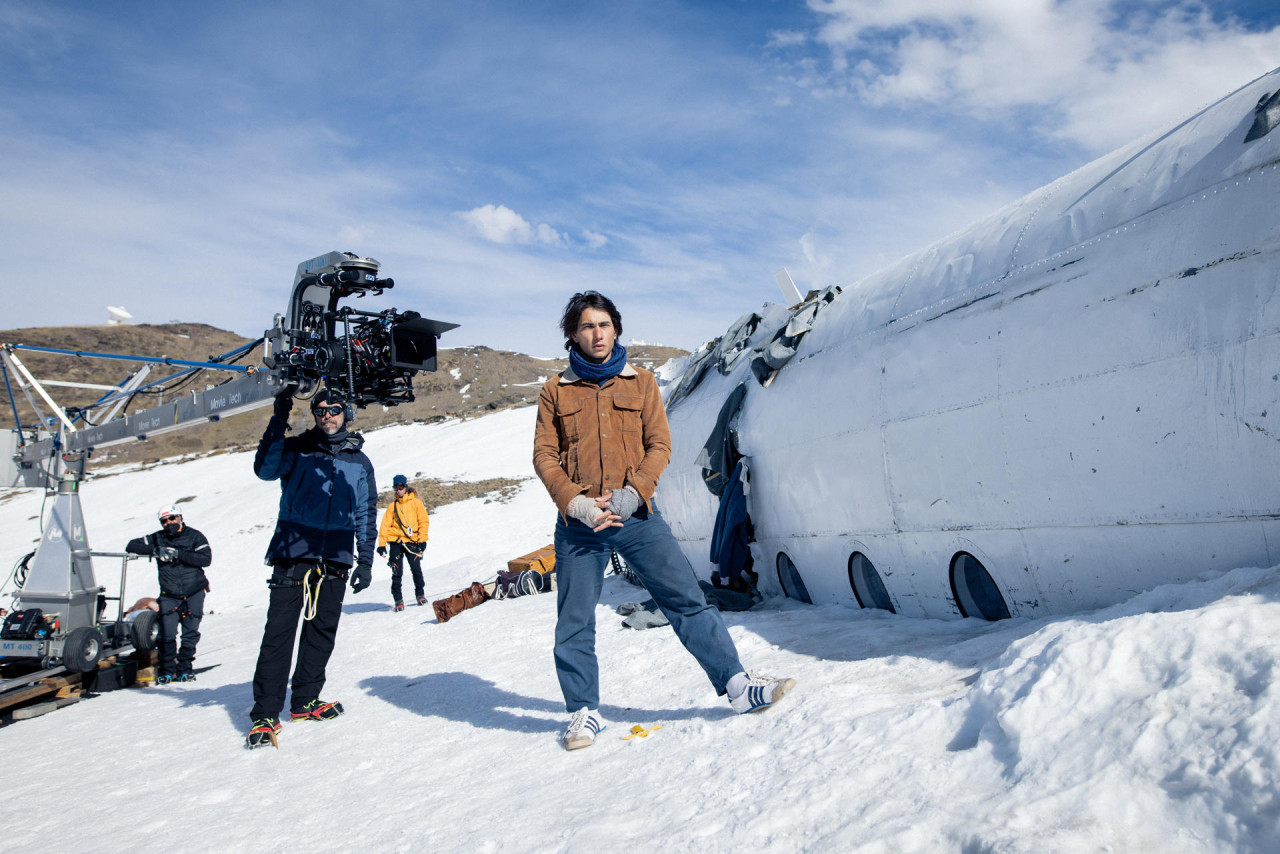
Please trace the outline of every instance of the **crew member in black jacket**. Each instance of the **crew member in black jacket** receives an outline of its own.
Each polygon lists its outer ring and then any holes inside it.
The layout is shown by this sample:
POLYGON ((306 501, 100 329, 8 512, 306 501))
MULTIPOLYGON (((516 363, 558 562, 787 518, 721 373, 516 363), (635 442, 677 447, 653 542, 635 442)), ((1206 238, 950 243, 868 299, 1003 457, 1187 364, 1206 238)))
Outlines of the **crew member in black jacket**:
POLYGON ((158 601, 160 626, 158 642, 160 662, 156 683, 195 681, 191 670, 200 636, 199 625, 202 617, 205 595, 210 587, 203 569, 211 564, 211 551, 208 541, 201 532, 184 524, 182 515, 174 505, 166 505, 157 512, 162 529, 152 534, 131 540, 125 548, 128 553, 153 556, 158 564, 160 591, 158 601), (182 628, 181 648, 177 649, 177 634, 179 623, 182 628))

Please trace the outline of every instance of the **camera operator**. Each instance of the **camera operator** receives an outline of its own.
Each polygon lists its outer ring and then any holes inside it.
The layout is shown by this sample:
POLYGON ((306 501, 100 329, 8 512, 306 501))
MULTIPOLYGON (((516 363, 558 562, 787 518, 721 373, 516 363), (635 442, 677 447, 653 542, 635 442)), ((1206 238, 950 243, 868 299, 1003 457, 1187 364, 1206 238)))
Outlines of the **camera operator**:
POLYGON ((348 410, 345 397, 337 390, 321 389, 310 402, 315 426, 299 435, 286 438, 287 418, 294 402, 288 394, 276 397, 275 410, 256 452, 254 471, 262 480, 280 480, 282 492, 275 531, 265 558, 272 568, 268 614, 253 683, 252 727, 245 743, 250 748, 276 744, 299 613, 304 617, 292 679, 291 720, 328 721, 344 713, 340 703, 319 700, 325 679, 325 668, 333 649, 349 571, 352 591, 358 593, 370 585, 376 532, 376 487, 373 466, 362 450, 363 436, 346 431, 348 410))
POLYGON ((160 662, 155 684, 195 681, 192 666, 200 637, 199 626, 202 618, 205 595, 210 587, 203 569, 211 564, 211 549, 205 536, 199 531, 184 524, 183 516, 174 505, 165 505, 157 513, 162 528, 151 534, 131 540, 124 549, 129 553, 154 557, 158 565, 160 592, 158 600, 159 623, 158 646, 160 662), (178 625, 182 627, 181 648, 177 646, 178 625))

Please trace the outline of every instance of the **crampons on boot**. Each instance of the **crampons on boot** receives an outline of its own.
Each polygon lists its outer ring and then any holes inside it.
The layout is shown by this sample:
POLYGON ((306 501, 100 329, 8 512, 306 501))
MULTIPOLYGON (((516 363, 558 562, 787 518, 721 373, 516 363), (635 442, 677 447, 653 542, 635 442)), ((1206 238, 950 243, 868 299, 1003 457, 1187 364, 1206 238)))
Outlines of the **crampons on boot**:
POLYGON ((341 704, 336 702, 326 702, 316 699, 299 708, 291 710, 291 721, 307 720, 324 721, 333 719, 343 714, 343 708, 341 704))
POLYGON ((393 612, 402 612, 404 609, 404 604, 400 601, 396 601, 393 606, 393 612))
POLYGON ((425 596, 419 595, 416 600, 418 606, 424 606, 427 604, 427 600, 425 596))
POLYGON ((269 745, 278 749, 278 734, 282 728, 279 718, 269 717, 254 721, 253 726, 246 737, 245 745, 247 749, 255 749, 269 745))

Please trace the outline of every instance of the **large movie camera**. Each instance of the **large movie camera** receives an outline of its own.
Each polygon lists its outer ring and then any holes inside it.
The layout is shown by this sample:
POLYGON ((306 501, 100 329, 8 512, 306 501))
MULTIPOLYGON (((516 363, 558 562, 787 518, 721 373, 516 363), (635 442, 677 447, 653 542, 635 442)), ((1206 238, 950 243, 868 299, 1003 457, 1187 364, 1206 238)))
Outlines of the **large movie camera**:
POLYGON ((417 372, 436 370, 438 336, 458 325, 428 319, 413 311, 397 312, 394 308, 373 312, 338 306, 340 299, 380 294, 394 286, 394 280, 377 278, 380 263, 351 253, 332 252, 299 264, 286 317, 277 315, 274 327, 263 334, 268 344, 262 361, 304 398, 318 389, 321 382, 328 388, 342 391, 353 408, 375 403, 390 406, 414 400, 411 377, 417 372))

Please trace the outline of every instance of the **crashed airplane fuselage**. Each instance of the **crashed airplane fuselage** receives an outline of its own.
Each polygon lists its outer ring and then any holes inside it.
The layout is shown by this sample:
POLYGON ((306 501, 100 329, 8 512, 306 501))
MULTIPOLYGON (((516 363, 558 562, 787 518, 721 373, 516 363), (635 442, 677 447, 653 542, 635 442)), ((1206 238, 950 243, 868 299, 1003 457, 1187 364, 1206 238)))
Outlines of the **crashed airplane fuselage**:
POLYGON ((861 604, 913 615, 999 618, 1073 612, 1113 603, 1140 591, 1215 570, 1280 564, 1280 132, 1275 131, 1280 68, 1161 132, 1104 157, 855 285, 827 291, 799 312, 770 306, 743 320, 714 349, 697 354, 668 400, 674 457, 658 488, 658 502, 695 567, 705 574, 719 500, 707 480, 724 479, 703 449, 729 444, 750 473, 746 500, 755 540, 749 546, 762 589, 816 602, 861 604))

